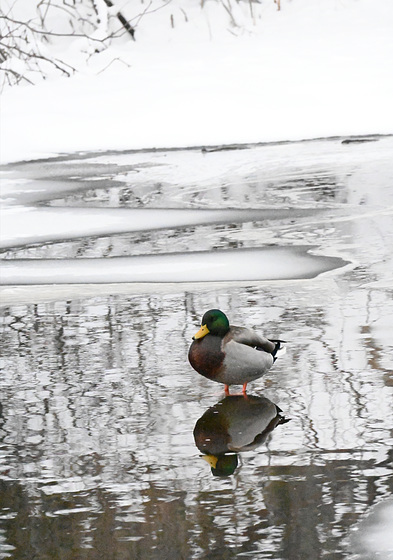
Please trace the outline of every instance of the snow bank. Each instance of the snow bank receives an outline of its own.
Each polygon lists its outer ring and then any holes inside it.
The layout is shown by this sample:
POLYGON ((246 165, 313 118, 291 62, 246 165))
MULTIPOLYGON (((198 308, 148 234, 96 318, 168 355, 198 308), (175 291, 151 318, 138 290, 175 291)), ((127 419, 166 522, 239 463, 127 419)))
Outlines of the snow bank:
POLYGON ((253 18, 248 14, 249 2, 239 5, 233 15, 237 26, 230 25, 229 17, 220 3, 209 1, 202 10, 199 3, 174 3, 145 17, 137 28, 136 41, 124 41, 97 55, 83 67, 74 46, 69 46, 61 55, 81 69, 80 73, 69 79, 51 79, 38 85, 13 88, 3 93, 1 107, 1 163, 52 156, 58 153, 94 150, 170 147, 291 140, 338 135, 386 134, 393 132, 393 113, 390 108, 393 97, 393 35, 393 3, 385 0, 349 0, 311 3, 306 0, 281 1, 282 10, 278 11, 273 1, 256 4, 253 18))
POLYGON ((294 247, 267 247, 259 249, 247 249, 159 254, 128 257, 61 259, 3 259, 0 280, 1 285, 79 284, 87 283, 92 284, 120 282, 154 282, 163 283, 196 282, 230 282, 303 279, 313 278, 321 274, 350 264, 342 258, 313 255, 308 251, 313 247, 305 246, 294 247))
POLYGON ((0 248, 6 248, 35 243, 78 238, 86 236, 100 236, 139 231, 151 231, 157 229, 172 228, 205 224, 218 224, 223 223, 256 221, 286 214, 285 210, 280 212, 271 209, 263 210, 236 210, 226 209, 218 210, 196 209, 160 209, 88 208, 69 207, 61 208, 35 208, 23 206, 15 206, 9 207, 5 205, 1 213, 0 236, 0 248))
POLYGON ((393 516, 393 499, 389 498, 373 507, 369 513, 354 529, 351 534, 351 549, 355 553, 350 556, 350 560, 393 560, 392 518, 393 516))

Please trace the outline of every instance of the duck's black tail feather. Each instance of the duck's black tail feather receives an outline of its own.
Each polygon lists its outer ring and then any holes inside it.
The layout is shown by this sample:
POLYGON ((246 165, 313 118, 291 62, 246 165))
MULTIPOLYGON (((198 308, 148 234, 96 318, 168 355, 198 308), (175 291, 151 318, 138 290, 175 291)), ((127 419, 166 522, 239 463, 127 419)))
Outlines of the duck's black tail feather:
POLYGON ((268 339, 272 342, 275 343, 275 347, 273 351, 271 353, 274 359, 275 362, 277 358, 278 357, 277 354, 281 349, 285 354, 285 350, 283 346, 286 342, 281 340, 275 339, 268 339))

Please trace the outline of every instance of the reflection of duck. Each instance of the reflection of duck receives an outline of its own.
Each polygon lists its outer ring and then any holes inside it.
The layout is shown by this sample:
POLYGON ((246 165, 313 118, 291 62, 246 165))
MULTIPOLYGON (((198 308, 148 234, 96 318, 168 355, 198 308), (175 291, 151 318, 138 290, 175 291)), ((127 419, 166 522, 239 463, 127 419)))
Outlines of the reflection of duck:
POLYGON ((222 311, 213 308, 204 314, 200 330, 195 334, 188 355, 191 365, 197 372, 211 380, 225 384, 225 392, 229 395, 229 385, 236 384, 243 384, 243 392, 246 392, 247 383, 260 377, 268 371, 276 360, 278 351, 282 348, 282 340, 269 340, 257 334, 250 329, 243 327, 230 326, 228 319, 222 311))
POLYGON ((233 473, 237 465, 237 452, 251 450, 262 444, 277 425, 290 421, 280 414, 282 410, 267 398, 250 395, 246 396, 238 395, 233 395, 226 397, 215 405, 207 410, 197 422, 194 429, 194 437, 196 445, 212 468, 212 473, 216 475, 227 476, 233 473))

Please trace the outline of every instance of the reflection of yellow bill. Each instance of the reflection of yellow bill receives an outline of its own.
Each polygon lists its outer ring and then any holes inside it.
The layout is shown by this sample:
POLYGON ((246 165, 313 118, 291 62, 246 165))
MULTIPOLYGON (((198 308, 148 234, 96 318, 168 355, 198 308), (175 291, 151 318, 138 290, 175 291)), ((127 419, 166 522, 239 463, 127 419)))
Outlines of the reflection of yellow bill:
POLYGON ((208 463, 211 468, 216 468, 217 463, 218 461, 218 457, 213 455, 203 455, 202 458, 208 463))

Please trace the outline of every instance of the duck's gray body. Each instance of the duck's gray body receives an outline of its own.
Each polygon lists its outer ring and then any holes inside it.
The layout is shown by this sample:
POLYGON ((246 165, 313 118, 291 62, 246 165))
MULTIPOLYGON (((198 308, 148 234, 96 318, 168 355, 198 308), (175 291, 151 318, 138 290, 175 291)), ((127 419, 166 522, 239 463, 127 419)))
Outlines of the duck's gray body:
POLYGON ((226 385, 239 384, 244 384, 257 379, 264 375, 273 365, 277 351, 281 348, 280 342, 270 340, 245 327, 231 326, 228 332, 222 337, 209 334, 193 342, 189 351, 189 360, 194 369, 207 378, 226 385))

